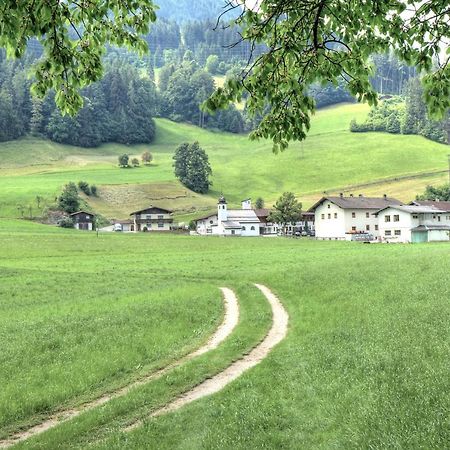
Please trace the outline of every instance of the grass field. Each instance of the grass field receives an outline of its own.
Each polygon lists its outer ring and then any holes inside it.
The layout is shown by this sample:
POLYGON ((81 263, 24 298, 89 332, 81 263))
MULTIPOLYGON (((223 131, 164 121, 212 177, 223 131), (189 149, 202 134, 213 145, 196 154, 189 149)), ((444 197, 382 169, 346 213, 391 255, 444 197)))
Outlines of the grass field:
POLYGON ((96 149, 83 149, 31 138, 0 144, 0 217, 20 217, 18 206, 33 207, 33 215, 39 215, 35 200, 37 195, 44 197, 47 204, 51 204, 59 193, 63 184, 72 181, 84 180, 99 187, 99 198, 92 200, 92 208, 107 217, 126 218, 132 211, 151 204, 173 208, 180 219, 188 218, 214 207, 217 197, 223 192, 231 204, 237 205, 242 198, 262 196, 268 204, 273 203, 283 191, 290 190, 297 194, 307 208, 326 191, 332 193, 355 189, 359 192, 380 195, 386 192, 406 202, 422 191, 427 182, 445 182, 448 146, 435 143, 418 136, 391 135, 382 133, 349 133, 348 128, 351 118, 363 119, 368 110, 366 105, 351 104, 319 110, 314 118, 309 136, 304 143, 293 143, 285 153, 274 155, 271 151, 271 143, 266 141, 250 142, 246 136, 207 131, 184 124, 177 124, 158 118, 156 139, 150 146, 128 146, 108 144, 96 149), (173 177, 172 154, 181 142, 198 140, 208 153, 213 170, 213 188, 207 196, 199 196, 187 190, 173 177), (146 149, 152 150, 154 157, 152 166, 133 169, 118 169, 117 156, 125 152, 138 157, 146 149))
POLYGON ((445 448, 449 442, 448 423, 450 399, 450 327, 449 244, 379 245, 287 239, 229 239, 180 236, 96 234, 61 230, 31 223, 5 220, 0 221, 0 286, 1 356, 0 433, 5 434, 67 405, 75 404, 111 389, 186 352, 204 340, 221 318, 220 285, 236 289, 242 308, 240 322, 233 334, 217 349, 174 370, 165 376, 17 446, 21 448, 244 448, 445 448), (256 289, 250 286, 254 282, 266 284, 281 298, 290 316, 288 336, 269 357, 218 394, 196 402, 175 413, 155 419, 126 435, 120 429, 221 369, 260 340, 268 328, 270 318, 267 304, 256 289))

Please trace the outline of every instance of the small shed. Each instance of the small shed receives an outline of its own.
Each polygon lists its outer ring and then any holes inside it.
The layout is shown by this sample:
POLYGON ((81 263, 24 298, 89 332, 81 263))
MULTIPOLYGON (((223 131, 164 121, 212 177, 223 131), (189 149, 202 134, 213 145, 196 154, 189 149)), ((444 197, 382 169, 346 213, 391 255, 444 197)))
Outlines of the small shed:
POLYGON ((95 229, 94 225, 95 221, 95 215, 89 212, 83 211, 79 211, 74 213, 70 214, 70 216, 74 222, 74 226, 76 229, 83 230, 87 230, 91 231, 95 229))

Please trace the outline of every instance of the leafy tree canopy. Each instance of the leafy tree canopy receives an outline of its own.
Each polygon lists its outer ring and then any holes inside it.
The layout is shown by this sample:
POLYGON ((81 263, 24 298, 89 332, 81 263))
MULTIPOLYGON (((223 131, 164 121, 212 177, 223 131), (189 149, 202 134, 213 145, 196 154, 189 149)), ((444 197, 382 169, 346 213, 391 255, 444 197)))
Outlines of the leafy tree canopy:
POLYGON ((300 219, 301 215, 302 204, 298 202, 295 196, 292 192, 284 192, 277 201, 274 206, 274 210, 270 214, 268 219, 270 222, 279 223, 285 228, 288 223, 295 223, 300 219))
MULTIPOLYGON (((289 0, 263 0, 247 2, 259 5, 255 10, 244 8, 237 20, 244 42, 250 42, 252 47, 263 44, 267 50, 251 61, 246 69, 236 78, 230 80, 207 101, 206 106, 214 110, 241 99, 244 93, 248 93, 248 109, 253 113, 263 112, 267 104, 271 105, 259 126, 252 134, 253 138, 264 137, 274 139, 274 150, 285 149, 291 139, 304 139, 310 126, 310 118, 315 106, 308 89, 314 82, 338 84, 343 79, 351 93, 360 100, 375 104, 377 97, 369 79, 373 69, 369 61, 370 54, 386 52, 391 47, 399 59, 411 65, 416 65, 419 71, 426 74, 422 79, 427 106, 436 117, 442 117, 450 105, 450 77, 449 52, 443 57, 443 49, 450 38, 448 1, 438 0, 345 1, 339 0, 307 0, 300 2, 289 0)), ((127 46, 140 52, 147 51, 147 42, 141 37, 149 31, 149 23, 156 19, 154 3, 150 0, 71 0, 51 2, 47 0, 4 0, 0 17, 0 46, 5 47, 9 56, 23 56, 28 39, 36 37, 44 47, 43 57, 35 64, 33 91, 42 96, 53 87, 56 102, 63 111, 75 114, 83 104, 79 90, 102 76, 102 56, 107 44, 127 46)), ((243 1, 229 2, 230 8, 240 12, 243 1)))
POLYGON ((177 148, 173 157, 174 163, 173 162, 175 175, 184 185, 195 192, 204 194, 208 191, 211 184, 209 177, 212 173, 208 157, 205 151, 200 147, 198 142, 194 142, 193 144, 184 143, 177 148))
POLYGON ((450 105, 450 79, 449 50, 444 58, 442 54, 450 38, 450 9, 447 1, 437 0, 414 1, 410 0, 377 1, 369 0, 350 1, 334 0, 307 0, 300 2, 288 0, 249 2, 260 6, 252 10, 247 8, 237 20, 242 29, 242 39, 254 43, 264 43, 268 48, 262 55, 252 60, 239 77, 228 81, 223 88, 219 88, 206 105, 210 110, 218 109, 231 102, 240 101, 244 92, 248 93, 247 107, 252 113, 262 112, 268 102, 270 107, 260 125, 252 134, 253 138, 273 138, 275 151, 286 148, 290 140, 300 140, 305 138, 310 126, 310 118, 315 106, 308 89, 315 82, 323 83, 329 81, 337 86, 342 79, 351 94, 373 106, 377 100, 377 95, 369 80, 373 71, 369 59, 370 55, 393 49, 398 58, 426 74, 422 79, 425 100, 431 112, 437 117, 442 117, 450 105))

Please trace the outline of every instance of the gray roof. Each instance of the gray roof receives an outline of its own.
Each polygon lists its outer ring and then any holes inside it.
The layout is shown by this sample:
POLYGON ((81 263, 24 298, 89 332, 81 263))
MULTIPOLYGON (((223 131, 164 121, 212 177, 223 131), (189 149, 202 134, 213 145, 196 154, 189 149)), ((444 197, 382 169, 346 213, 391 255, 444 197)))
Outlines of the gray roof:
POLYGON ((238 222, 254 222, 259 223, 260 221, 256 214, 254 210, 250 210, 240 209, 239 210, 229 209, 227 212, 227 219, 238 222))
POLYGON ((420 226, 411 229, 411 231, 420 231, 439 230, 450 230, 450 226, 446 225, 418 225, 420 226))
POLYGON ((404 205, 389 205, 385 207, 374 213, 374 214, 378 214, 380 212, 385 210, 386 209, 390 208, 401 211, 406 212, 413 214, 438 213, 444 213, 447 211, 442 210, 429 206, 404 205))
POLYGON ((223 221, 222 224, 226 229, 241 229, 241 225, 239 222, 231 221, 223 221))
POLYGON ((445 210, 445 212, 450 212, 450 201, 442 201, 422 200, 415 200, 410 203, 410 205, 423 206, 432 206, 436 208, 441 210, 445 210))
POLYGON ((392 205, 400 205, 403 203, 398 200, 394 198, 386 197, 371 197, 357 196, 351 197, 332 196, 328 197, 323 197, 308 210, 308 212, 314 212, 317 207, 321 205, 325 201, 329 201, 333 203, 343 209, 369 209, 378 210, 382 209, 387 206, 392 205))

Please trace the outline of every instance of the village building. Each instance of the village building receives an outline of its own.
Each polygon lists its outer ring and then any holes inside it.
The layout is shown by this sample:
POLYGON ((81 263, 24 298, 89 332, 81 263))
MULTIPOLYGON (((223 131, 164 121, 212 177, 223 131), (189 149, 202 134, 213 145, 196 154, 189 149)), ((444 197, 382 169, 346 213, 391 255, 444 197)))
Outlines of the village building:
POLYGON ((375 239, 380 237, 378 218, 374 213, 388 206, 395 205, 401 205, 400 201, 394 198, 390 198, 385 195, 382 197, 364 197, 363 195, 355 196, 351 194, 346 198, 342 193, 338 196, 331 196, 322 198, 307 211, 315 214, 315 235, 317 239, 342 240, 352 240, 352 236, 363 234, 370 235, 375 239))
POLYGON ((84 211, 80 211, 69 214, 74 223, 74 228, 81 230, 87 230, 91 231, 95 229, 95 216, 91 213, 84 211))
POLYGON ((158 207, 148 206, 150 207, 131 213, 133 223, 132 226, 135 232, 166 231, 170 231, 173 223, 173 211, 158 207))
POLYGON ((375 213, 379 223, 380 239, 384 242, 392 242, 413 243, 437 241, 450 241, 450 202, 442 202, 444 208, 437 208, 442 204, 439 202, 420 202, 424 205, 413 204, 388 206, 375 213))
POLYGON ((197 219, 196 224, 196 230, 198 234, 205 235, 238 236, 260 236, 261 222, 256 213, 251 207, 251 199, 242 200, 242 209, 228 209, 226 198, 220 196, 217 206, 217 215, 216 213, 197 219))

